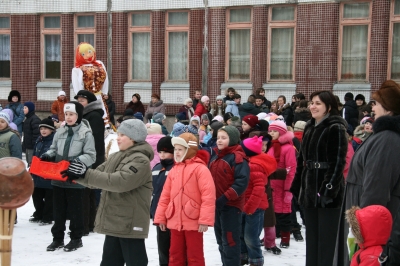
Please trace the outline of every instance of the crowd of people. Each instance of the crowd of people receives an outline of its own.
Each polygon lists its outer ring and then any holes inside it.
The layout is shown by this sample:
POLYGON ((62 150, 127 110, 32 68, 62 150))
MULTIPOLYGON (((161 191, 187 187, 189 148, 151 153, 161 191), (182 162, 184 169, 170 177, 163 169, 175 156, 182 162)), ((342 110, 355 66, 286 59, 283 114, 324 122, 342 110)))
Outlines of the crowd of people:
POLYGON ((170 133, 164 124, 166 120, 165 107, 160 95, 153 93, 146 109, 138 92, 133 95, 123 114, 114 121, 115 105, 110 94, 104 95, 118 148, 111 155, 104 140, 112 129, 104 129, 102 105, 94 93, 86 90, 79 91, 75 97, 76 101, 68 101, 64 92, 60 91, 51 108, 52 115, 42 120, 35 114, 35 105, 31 102, 21 103, 21 96, 17 90, 10 91, 9 103, 0 113, 0 149, 0 158, 9 156, 21 158, 24 151, 29 168, 33 156, 49 162, 70 161, 69 167, 60 173, 65 180, 49 180, 33 174, 35 189, 32 195, 35 211, 29 221, 43 225, 51 225, 52 242, 46 249, 51 252, 61 248, 67 252, 83 247, 82 237, 94 232, 106 234, 101 265, 148 265, 144 239, 148 237, 149 225, 157 226, 159 265, 205 265, 203 245, 203 233, 213 226, 223 265, 264 265, 263 249, 275 255, 284 255, 284 249, 290 248, 291 235, 295 241, 305 241, 300 229, 305 225, 306 265, 395 265, 400 259, 400 186, 399 178, 400 165, 394 162, 400 148, 400 85, 388 79, 372 96, 372 100, 367 104, 363 95, 345 94, 344 104, 330 91, 314 91, 307 100, 302 93, 294 94, 289 104, 283 95, 272 101, 267 100, 264 89, 260 88, 242 104, 240 95, 231 87, 211 103, 209 97, 196 90, 193 99, 186 99, 176 116, 170 133), (66 220, 70 220, 70 242, 65 246, 64 241, 66 220), (301 222, 296 218, 300 211, 301 222))

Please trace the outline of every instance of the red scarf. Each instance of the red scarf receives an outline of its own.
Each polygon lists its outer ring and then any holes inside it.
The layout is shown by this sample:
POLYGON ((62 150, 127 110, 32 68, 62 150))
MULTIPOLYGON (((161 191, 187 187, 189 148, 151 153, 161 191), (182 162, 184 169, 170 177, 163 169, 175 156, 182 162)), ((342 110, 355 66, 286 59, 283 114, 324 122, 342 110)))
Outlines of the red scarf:
POLYGON ((97 62, 96 59, 96 54, 95 50, 93 51, 94 53, 93 61, 91 62, 86 61, 83 57, 79 52, 79 48, 81 44, 86 44, 84 41, 77 46, 75 56, 75 67, 79 68, 81 66, 85 64, 93 64, 95 66, 102 67, 101 63, 97 62))
POLYGON ((281 148, 281 142, 280 144, 279 140, 272 140, 272 147, 274 151, 274 156, 277 162, 278 164, 280 160, 281 148))

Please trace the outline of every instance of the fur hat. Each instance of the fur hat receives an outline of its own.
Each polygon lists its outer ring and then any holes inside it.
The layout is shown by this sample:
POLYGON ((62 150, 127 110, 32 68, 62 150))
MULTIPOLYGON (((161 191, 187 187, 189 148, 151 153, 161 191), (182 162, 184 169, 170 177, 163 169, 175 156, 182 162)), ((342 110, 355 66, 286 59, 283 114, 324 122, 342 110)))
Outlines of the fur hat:
POLYGON ((257 127, 256 126, 258 123, 258 117, 254 115, 250 115, 252 114, 248 115, 247 115, 243 117, 242 122, 246 122, 251 128, 257 127))
POLYGON ((280 136, 285 135, 287 131, 287 125, 282 121, 276 120, 278 121, 275 121, 269 125, 269 131, 273 131, 272 130, 279 132, 280 136))
POLYGON ((183 124, 179 122, 178 122, 174 124, 173 128, 174 136, 177 137, 186 132, 187 132, 187 126, 186 126, 183 124))
POLYGON ((129 120, 124 120, 120 125, 117 131, 127 136, 131 139, 136 142, 141 142, 145 141, 146 138, 148 133, 147 134, 147 129, 144 123, 141 121, 137 119, 127 119, 129 120))
POLYGON ((166 116, 164 114, 160 113, 155 113, 152 118, 155 123, 163 124, 162 123, 162 121, 166 119, 166 116))
POLYGON ((173 146, 177 145, 178 144, 183 146, 186 148, 186 152, 184 156, 183 155, 183 159, 178 161, 174 155, 176 163, 177 162, 181 162, 187 159, 191 159, 192 158, 197 154, 198 148, 198 141, 196 137, 193 134, 189 133, 184 133, 177 137, 173 137, 171 141, 173 146))
POLYGON ((201 97, 201 102, 203 103, 207 101, 209 101, 209 97, 205 95, 201 97))
POLYGON ((55 130, 54 121, 50 118, 52 117, 47 117, 49 118, 46 118, 42 120, 41 121, 39 125, 39 130, 42 127, 49 128, 47 129, 55 130))
POLYGON ((157 152, 161 152, 162 151, 174 154, 174 146, 173 146, 171 141, 172 139, 172 137, 168 136, 164 136, 166 137, 161 138, 157 144, 157 152))
POLYGON ((234 116, 233 113, 229 112, 228 112, 224 114, 223 119, 225 123, 228 123, 226 122, 234 116))
POLYGON ((228 134, 229 138, 229 142, 228 146, 233 146, 238 144, 240 140, 240 133, 238 129, 236 127, 232 126, 223 126, 223 127, 218 130, 220 131, 224 131, 228 134))
POLYGON ((262 145, 263 137, 253 136, 252 138, 248 138, 242 141, 241 144, 242 147, 246 155, 250 157, 253 156, 257 155, 262 153, 262 145))
POLYGON ((21 101, 21 96, 19 92, 20 91, 15 90, 11 90, 8 97, 8 102, 12 102, 12 97, 17 96, 18 98, 18 102, 21 101))
POLYGON ((2 111, 0 111, 0 119, 3 119, 9 126, 10 122, 10 117, 6 112, 2 111))
POLYGON ((363 100, 361 101, 365 102, 365 96, 361 94, 358 94, 357 96, 356 94, 355 101, 359 100, 363 100))
POLYGON ((156 123, 151 123, 153 124, 147 123, 146 126, 147 130, 147 134, 150 135, 158 134, 162 134, 162 129, 160 125, 156 123))
POLYGON ((132 95, 132 99, 134 97, 136 97, 139 102, 141 98, 140 94, 136 93, 132 95))
POLYGON ((143 114, 141 112, 137 112, 133 114, 134 117, 139 120, 143 121, 143 114))
POLYGON ((34 103, 29 101, 30 102, 25 102, 24 105, 25 106, 29 109, 29 112, 27 113, 35 111, 35 107, 34 103))
POLYGON ((96 101, 97 101, 96 95, 91 92, 86 90, 81 90, 76 94, 78 95, 74 96, 74 99, 78 99, 80 97, 86 98, 89 104, 90 103, 96 101))
POLYGON ((68 111, 74 113, 78 115, 78 120, 77 118, 76 124, 80 124, 83 117, 83 109, 84 109, 83 105, 78 102, 72 101, 73 102, 65 103, 64 108, 64 113, 68 111))
POLYGON ((61 90, 60 92, 59 90, 58 96, 66 96, 66 93, 65 92, 61 90))
POLYGON ((304 130, 306 123, 305 121, 300 121, 300 120, 296 122, 294 126, 294 131, 304 131, 304 130))
POLYGON ((400 113, 400 88, 399 84, 398 84, 392 80, 386 80, 381 86, 379 90, 373 93, 372 98, 378 102, 382 105, 385 110, 393 112, 393 115, 399 115, 400 113))

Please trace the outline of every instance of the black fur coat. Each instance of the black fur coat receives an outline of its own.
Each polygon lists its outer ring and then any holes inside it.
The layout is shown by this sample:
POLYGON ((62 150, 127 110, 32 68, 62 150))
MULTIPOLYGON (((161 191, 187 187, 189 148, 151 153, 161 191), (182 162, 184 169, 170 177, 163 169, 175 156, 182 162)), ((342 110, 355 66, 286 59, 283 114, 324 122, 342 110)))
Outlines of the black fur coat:
POLYGON ((312 208, 321 207, 319 195, 331 198, 334 201, 330 203, 325 208, 340 208, 343 199, 344 189, 344 181, 343 172, 346 161, 346 156, 348 145, 346 134, 347 123, 343 118, 337 115, 328 116, 316 126, 313 118, 307 122, 304 132, 300 153, 298 157, 296 173, 292 184, 291 191, 295 197, 297 197, 301 205, 306 208, 312 208), (328 163, 328 168, 322 169, 309 169, 302 164, 307 161, 328 163), (333 188, 327 189, 326 184, 331 184, 333 188))

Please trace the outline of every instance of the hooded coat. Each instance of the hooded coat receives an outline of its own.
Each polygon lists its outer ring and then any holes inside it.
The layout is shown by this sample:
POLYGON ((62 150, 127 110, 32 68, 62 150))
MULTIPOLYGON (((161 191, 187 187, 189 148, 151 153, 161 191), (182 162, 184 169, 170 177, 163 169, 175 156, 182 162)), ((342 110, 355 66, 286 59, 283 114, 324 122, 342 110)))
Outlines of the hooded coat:
POLYGON ((147 109, 145 113, 144 112, 144 116, 147 120, 149 116, 153 116, 154 114, 159 113, 165 114, 165 108, 164 104, 162 100, 160 100, 155 103, 154 103, 151 101, 147 107, 147 109))
POLYGON ((351 128, 352 132, 358 125, 358 121, 359 113, 357 105, 355 101, 354 100, 350 100, 346 102, 345 101, 342 112, 343 112, 343 116, 346 121, 351 128))
POLYGON ((35 145, 37 139, 40 135, 40 133, 39 126, 41 121, 39 117, 36 115, 34 111, 30 111, 27 115, 26 113, 26 118, 23 124, 23 131, 24 135, 23 142, 23 148, 26 149, 33 149, 35 145))
POLYGON ((284 119, 287 126, 292 126, 293 122, 294 115, 293 112, 292 106, 289 104, 285 104, 279 111, 279 115, 282 115, 284 119))
POLYGON ((350 210, 346 211, 346 218, 352 230, 356 242, 360 249, 354 254, 351 262, 351 266, 380 266, 378 259, 383 250, 382 246, 385 245, 390 235, 392 227, 392 217, 389 211, 384 207, 380 205, 372 205, 367 208, 360 209, 359 207, 352 207, 350 210))
POLYGON ((245 116, 250 114, 255 115, 259 114, 262 111, 256 107, 253 103, 246 102, 238 107, 239 111, 239 114, 241 118, 245 117, 245 116))
POLYGON ((234 116, 240 117, 239 110, 237 103, 233 100, 231 101, 227 100, 226 103, 227 106, 225 110, 225 113, 231 112, 234 116))
POLYGON ((23 123, 25 116, 23 109, 23 104, 19 102, 9 102, 11 103, 7 104, 5 108, 8 109, 12 110, 14 117, 12 121, 17 126, 20 136, 22 136, 23 128, 23 123))
POLYGON ((132 109, 134 114, 138 112, 142 113, 143 115, 145 112, 145 111, 143 103, 139 100, 135 103, 134 104, 131 100, 128 104, 125 109, 132 109))
POLYGON ((210 109, 210 106, 206 107, 203 103, 199 102, 196 107, 194 115, 196 115, 200 117, 204 114, 208 113, 210 109))
POLYGON ((54 114, 56 114, 58 117, 59 121, 65 121, 64 108, 65 103, 68 103, 68 99, 65 95, 63 101, 58 95, 57 100, 55 100, 52 104, 51 109, 51 113, 54 114))
POLYGON ((207 166, 209 156, 207 152, 199 150, 194 158, 187 159, 182 162, 176 162, 173 168, 169 171, 157 208, 154 221, 155 224, 166 224, 167 228, 180 231, 185 230, 197 231, 200 225, 204 225, 213 226, 215 221, 215 203, 216 199, 215 186, 210 172, 207 166))
POLYGON ((318 193, 333 199, 332 203, 328 204, 327 208, 340 208, 343 199, 344 189, 344 181, 343 172, 346 162, 346 157, 348 146, 348 142, 346 136, 347 123, 343 118, 337 115, 330 115, 323 120, 319 124, 315 125, 315 119, 313 118, 306 123, 300 152, 297 159, 297 167, 295 176, 290 190, 304 208, 321 208, 318 198, 318 193), (305 165, 306 161, 314 162, 324 162, 328 163, 328 167, 324 169, 308 169, 305 165), (332 189, 328 190, 325 185, 332 184, 332 189))
POLYGON ((166 136, 163 134, 148 134, 146 137, 146 141, 152 148, 154 152, 154 157, 151 161, 150 163, 150 167, 153 168, 156 164, 160 163, 160 158, 157 151, 157 145, 160 139, 166 136))
POLYGON ((312 118, 311 113, 309 109, 309 108, 302 107, 300 108, 295 109, 294 114, 293 121, 293 125, 296 124, 297 121, 302 121, 306 122, 312 118))

